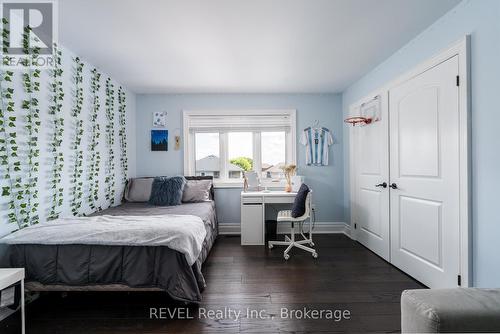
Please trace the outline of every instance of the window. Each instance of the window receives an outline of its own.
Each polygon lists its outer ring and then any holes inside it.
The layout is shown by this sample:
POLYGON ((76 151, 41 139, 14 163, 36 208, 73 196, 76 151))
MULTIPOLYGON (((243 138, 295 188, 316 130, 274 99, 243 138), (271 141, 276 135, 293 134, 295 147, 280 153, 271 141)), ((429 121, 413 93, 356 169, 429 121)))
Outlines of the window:
POLYGON ((215 179, 220 177, 220 160, 219 133, 202 133, 195 133, 195 152, 196 156, 195 163, 195 175, 200 176, 213 176, 215 179))
POLYGON ((228 179, 242 179, 244 175, 244 172, 254 170, 253 161, 253 132, 229 132, 227 136, 228 138, 227 146, 228 156, 228 179))
POLYGON ((241 186, 245 171, 256 171, 261 178, 261 182, 264 186, 281 185, 284 180, 282 168, 285 164, 295 163, 295 110, 278 111, 250 111, 200 112, 184 112, 184 169, 186 175, 211 175, 216 179, 216 185, 223 186, 241 186))
POLYGON ((261 155, 262 153, 261 162, 261 180, 278 180, 284 178, 284 174, 282 168, 286 163, 286 131, 281 131, 279 132, 261 132, 261 155))

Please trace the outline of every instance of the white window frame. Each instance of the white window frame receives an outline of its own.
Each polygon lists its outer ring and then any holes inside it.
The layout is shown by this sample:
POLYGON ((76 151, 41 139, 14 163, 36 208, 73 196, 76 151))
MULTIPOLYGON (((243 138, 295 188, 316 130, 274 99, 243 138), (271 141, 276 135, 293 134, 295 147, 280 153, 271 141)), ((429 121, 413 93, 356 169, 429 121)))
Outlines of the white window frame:
MULTIPOLYGON (((195 175, 195 133, 189 129, 189 121, 192 116, 198 116, 202 115, 211 116, 222 116, 226 115, 247 117, 263 115, 287 115, 290 119, 290 127, 286 134, 285 140, 286 146, 286 153, 285 155, 287 164, 296 164, 296 110, 290 109, 277 109, 275 110, 183 110, 183 117, 184 163, 184 175, 195 175)), ((222 178, 222 176, 226 177, 226 172, 229 163, 227 153, 228 131, 215 128, 207 129, 206 132, 219 132, 219 153, 222 161, 220 171, 221 179, 214 179, 214 186, 220 188, 239 188, 243 186, 243 180, 233 180, 226 178, 222 178)), ((261 170, 261 132, 266 131, 265 129, 261 130, 256 127, 254 130, 241 130, 247 132, 253 132, 253 152, 254 166, 256 170, 261 170)), ((265 179, 261 179, 262 186, 271 188, 284 186, 284 180, 278 182, 265 179)))

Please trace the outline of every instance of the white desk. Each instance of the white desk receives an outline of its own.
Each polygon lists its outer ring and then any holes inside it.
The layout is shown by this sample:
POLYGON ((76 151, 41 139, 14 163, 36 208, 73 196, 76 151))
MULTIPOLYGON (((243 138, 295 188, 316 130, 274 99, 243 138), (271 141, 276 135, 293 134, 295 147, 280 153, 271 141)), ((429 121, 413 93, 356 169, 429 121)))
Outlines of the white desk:
POLYGON ((241 245, 264 245, 265 241, 265 235, 266 204, 290 204, 294 202, 296 193, 290 193, 283 191, 274 191, 266 192, 261 191, 257 192, 241 192, 241 245))
POLYGON ((24 296, 24 284, 25 272, 24 268, 0 268, 0 291, 18 282, 22 283, 21 284, 21 322, 22 334, 26 333, 25 332, 25 312, 24 307, 25 309, 24 296))

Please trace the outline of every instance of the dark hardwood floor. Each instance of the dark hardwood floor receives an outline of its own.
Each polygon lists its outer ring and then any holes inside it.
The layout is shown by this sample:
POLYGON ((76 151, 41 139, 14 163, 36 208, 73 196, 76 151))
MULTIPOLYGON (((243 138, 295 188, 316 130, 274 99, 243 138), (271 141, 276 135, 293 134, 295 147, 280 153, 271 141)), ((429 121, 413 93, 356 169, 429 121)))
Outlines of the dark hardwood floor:
MULTIPOLYGON (((313 259, 311 255, 296 249, 292 251, 290 261, 283 260, 283 248, 277 246, 272 250, 257 246, 241 246, 239 237, 219 237, 204 267, 207 287, 203 294, 204 300, 199 307, 189 307, 188 312, 193 319, 150 319, 150 308, 164 308, 186 310, 184 305, 170 301, 162 293, 70 293, 64 297, 57 293, 46 294, 27 306, 27 333, 222 333, 271 333, 290 332, 297 333, 342 332, 398 332, 400 328, 400 296, 403 289, 425 288, 359 244, 342 235, 316 235, 315 241, 319 259, 313 259), (335 321, 335 313, 329 315, 334 319, 303 319, 297 311, 295 319, 288 318, 292 310, 305 310, 350 311, 350 319, 335 321), (208 317, 208 311, 242 311, 241 317, 236 319, 233 313, 221 319, 205 319, 198 314, 204 310, 208 317), (247 316, 247 309, 254 312, 247 316)), ((19 333, 18 316, 13 316, 0 323, 0 333, 19 333)), ((323 317, 327 316, 328 311, 323 311, 323 317)))

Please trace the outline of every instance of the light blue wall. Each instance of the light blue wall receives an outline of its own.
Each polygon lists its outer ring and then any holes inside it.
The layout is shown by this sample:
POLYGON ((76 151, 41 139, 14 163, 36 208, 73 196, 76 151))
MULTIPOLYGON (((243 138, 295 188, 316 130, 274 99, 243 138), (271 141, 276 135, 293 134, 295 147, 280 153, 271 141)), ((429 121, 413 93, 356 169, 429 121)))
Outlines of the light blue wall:
MULTIPOLYGON (((472 184, 473 207, 472 217, 473 223, 473 280, 475 286, 486 287, 500 287, 500 216, 498 212, 500 181, 500 140, 498 127, 500 123, 499 97, 500 91, 500 0, 474 0, 461 3, 380 65, 343 92, 343 112, 347 114, 349 105, 378 87, 408 70, 461 38, 467 34, 471 34, 471 76, 472 98, 472 184)), ((348 181, 349 175, 346 167, 345 180, 346 218, 348 218, 348 203, 349 194, 348 181)), ((344 162, 348 163, 348 133, 344 129, 344 151, 346 156, 344 162)))
MULTIPOLYGON (((298 135, 303 128, 311 125, 315 119, 319 120, 321 125, 333 130, 335 142, 330 151, 331 162, 329 166, 323 167, 305 167, 305 148, 297 142, 298 166, 299 174, 304 175, 307 183, 315 190, 314 201, 317 207, 317 221, 324 222, 344 222, 343 202, 344 204, 343 186, 342 103, 341 96, 337 94, 306 94, 302 95, 276 94, 183 94, 179 95, 137 95, 136 133, 137 139, 137 176, 174 175, 183 173, 183 150, 173 151, 172 137, 176 131, 182 135, 182 110, 256 109, 297 109, 297 117, 298 135), (151 152, 149 139, 152 121, 152 113, 156 111, 168 111, 167 119, 170 141, 169 152, 151 152)), ((219 208, 218 213, 221 224, 236 224, 240 223, 239 204, 239 197, 240 189, 217 189, 216 198, 219 208)))

